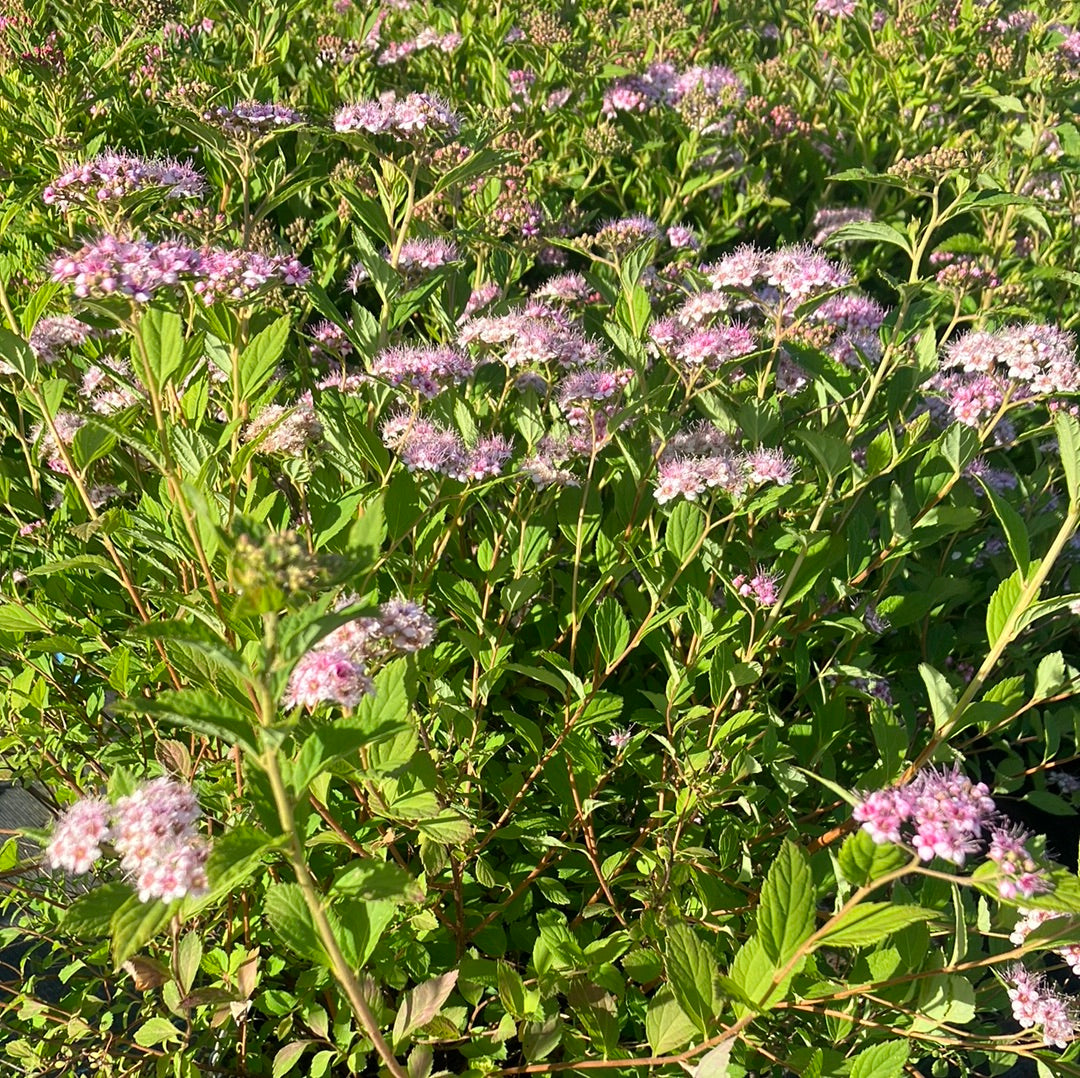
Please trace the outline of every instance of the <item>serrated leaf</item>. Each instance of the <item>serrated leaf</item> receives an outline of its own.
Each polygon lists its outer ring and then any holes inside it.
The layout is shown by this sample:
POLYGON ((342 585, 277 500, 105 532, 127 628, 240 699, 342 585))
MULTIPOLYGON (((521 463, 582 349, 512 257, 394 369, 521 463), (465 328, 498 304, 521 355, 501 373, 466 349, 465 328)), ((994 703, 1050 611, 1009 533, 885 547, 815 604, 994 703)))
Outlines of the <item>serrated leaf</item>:
POLYGON ((671 1051, 685 1047, 694 1038, 699 1035, 698 1025, 683 1010, 669 987, 665 986, 655 992, 650 1001, 646 1013, 645 1024, 647 1040, 654 1055, 663 1055, 671 1051))
POLYGON ((618 600, 613 596, 607 596, 597 605, 593 618, 600 653, 605 663, 610 665, 621 656, 629 641, 630 635, 629 622, 618 600))
POLYGON ((113 913, 110 924, 112 957, 115 969, 119 970, 123 963, 139 951, 167 922, 171 914, 172 905, 156 900, 146 903, 140 902, 137 895, 133 895, 113 913))
POLYGON ((304 1052, 309 1046, 318 1042, 311 1040, 301 1040, 288 1043, 278 1050, 274 1057, 272 1065, 272 1078, 283 1078, 292 1071, 301 1058, 304 1052))
POLYGON ((459 971, 455 969, 434 978, 412 989, 405 997, 400 1006, 396 1016, 392 1035, 393 1043, 397 1046, 414 1031, 428 1024, 440 1010, 457 983, 459 971))
POLYGON ((693 1071, 692 1078, 727 1078, 731 1053, 735 1043, 735 1038, 728 1038, 717 1045, 701 1057, 693 1071))
POLYGON ((911 253, 908 237, 902 232, 890 225, 880 222, 854 222, 845 225, 830 233, 825 242, 829 246, 854 241, 878 242, 897 247, 909 254, 911 253))
POLYGON ((1009 548, 1022 578, 1026 578, 1030 564, 1030 543, 1026 525, 1017 511, 985 482, 980 477, 979 481, 1005 533, 1009 548))
POLYGON ((704 514, 698 505, 685 501, 679 501, 669 516, 665 533, 665 546, 673 554, 680 564, 687 560, 705 532, 706 523, 704 514))
POLYGON ((149 365, 154 384, 160 392, 179 369, 183 361, 183 322, 177 313, 157 307, 150 307, 142 312, 137 325, 137 338, 132 340, 132 358, 135 371, 142 372, 144 362, 149 365))
POLYGON ((957 699, 955 693, 943 675, 930 664, 921 663, 918 669, 927 690, 936 731, 942 730, 947 724, 957 705, 957 699))
POLYGON ((786 839, 766 876, 757 913, 757 932, 767 956, 780 967, 793 956, 800 945, 813 933, 815 925, 814 891, 809 859, 804 850, 786 839))
POLYGON ((151 1047, 172 1040, 180 1040, 181 1032, 170 1019, 162 1017, 152 1017, 134 1032, 134 1039, 137 1044, 143 1047, 151 1047))
POLYGON ((1023 590, 1023 581, 1018 570, 1000 583, 989 602, 986 617, 986 631, 989 645, 992 649, 998 642, 1017 603, 1023 590))
POLYGON ((423 894, 415 878, 399 866, 390 862, 365 860, 350 865, 334 880, 331 889, 334 893, 367 901, 386 900, 398 902, 419 902, 423 900, 423 894))
POLYGON ((736 954, 727 978, 738 994, 731 1003, 737 1018, 742 1018, 748 1014, 766 1010, 785 999, 793 976, 799 971, 800 962, 773 988, 773 981, 779 971, 777 965, 770 960, 759 937, 755 934, 745 942, 736 954))
POLYGON ((1054 414, 1054 424, 1062 466, 1065 476, 1069 497, 1070 507, 1074 509, 1080 506, 1080 422, 1062 408, 1054 414))
POLYGON ((264 910, 271 926, 283 943, 300 957, 329 968, 330 962, 318 934, 299 885, 290 883, 278 883, 270 887, 264 901, 264 910))
POLYGON ((664 960, 669 984, 682 1009, 695 1021, 701 1033, 707 1034, 718 1010, 719 998, 714 986, 715 958, 687 924, 675 923, 667 927, 664 960))
POLYGON ((61 931, 77 936, 103 936, 109 934, 114 914, 135 896, 129 883, 111 882, 96 887, 88 893, 77 898, 68 908, 59 922, 61 931))
POLYGON ((854 1058, 850 1073, 851 1078, 901 1078, 909 1055, 910 1046, 908 1040, 892 1040, 866 1048, 854 1058))
POLYGON ((239 358, 239 374, 241 398, 249 401, 267 381, 281 357, 290 331, 290 322, 288 316, 282 316, 258 333, 244 349, 239 358))
POLYGON ((831 922, 818 939, 818 945, 832 948, 839 947, 861 947, 873 945, 911 924, 936 920, 935 912, 924 907, 897 905, 886 902, 863 902, 852 907, 831 922))

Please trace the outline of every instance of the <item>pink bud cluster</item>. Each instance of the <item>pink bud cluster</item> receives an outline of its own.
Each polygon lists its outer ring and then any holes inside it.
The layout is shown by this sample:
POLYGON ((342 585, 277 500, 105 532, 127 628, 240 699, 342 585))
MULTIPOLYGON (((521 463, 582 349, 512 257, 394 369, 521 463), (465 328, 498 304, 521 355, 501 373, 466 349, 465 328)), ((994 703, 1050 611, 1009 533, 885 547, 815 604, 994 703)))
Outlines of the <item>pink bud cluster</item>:
POLYGON ((239 102, 231 106, 216 106, 206 109, 202 115, 203 121, 217 127, 226 135, 243 137, 263 135, 281 128, 306 123, 306 118, 302 113, 283 105, 250 100, 239 102))
POLYGON ((731 586, 740 597, 752 600, 754 604, 761 608, 770 609, 775 605, 779 597, 779 577, 777 573, 758 570, 752 577, 744 573, 736 575, 731 581, 731 586))
POLYGON ((1043 976, 1032 973, 1017 963, 1007 971, 1007 980, 1011 983, 1007 989, 1014 1018, 1024 1029, 1040 1027, 1045 1045, 1064 1049, 1076 1036, 1076 1024, 1069 1001, 1054 990, 1043 976))
POLYGON ((619 254, 624 253, 645 243, 658 240, 661 235, 660 229, 652 219, 643 215, 609 220, 598 229, 592 238, 594 243, 599 247, 619 254))
MULTIPOLYGON (((435 620, 421 606, 398 596, 382 604, 377 617, 361 617, 352 619, 331 632, 301 658, 292 671, 283 703, 287 708, 302 707, 310 711, 323 702, 349 708, 355 707, 366 694, 374 694, 374 684, 367 672, 372 662, 383 659, 395 653, 413 653, 433 643, 437 628, 435 620)), ((338 604, 338 609, 356 602, 355 597, 348 597, 338 604)))
POLYGON ((148 302, 158 291, 178 288, 188 283, 209 303, 226 298, 237 300, 248 299, 267 286, 305 284, 311 272, 291 255, 267 255, 252 251, 191 248, 178 241, 131 240, 109 235, 103 235, 83 245, 77 252, 57 256, 52 262, 52 281, 73 284, 76 297, 98 299, 124 295, 138 303, 148 302))
POLYGON ((854 809, 853 816, 877 844, 909 842, 923 861, 939 857, 962 866, 969 855, 979 851, 987 843, 987 857, 998 865, 1000 873, 997 884, 1000 895, 1007 900, 1032 896, 1050 889, 1044 870, 1036 863, 1024 845, 1031 836, 1020 829, 1004 825, 985 784, 971 782, 956 765, 950 770, 924 769, 908 783, 869 794, 854 809))
POLYGON ((465 351, 452 347, 431 345, 427 346, 397 346, 381 350, 372 360, 371 373, 395 386, 407 385, 426 398, 433 398, 450 386, 466 380, 473 374, 475 364, 465 351))
POLYGON ((159 188, 165 197, 175 199, 200 197, 206 190, 206 182, 191 164, 167 159, 145 158, 123 153, 109 153, 98 156, 87 163, 71 167, 45 188, 42 198, 45 203, 65 210, 82 203, 100 204, 118 201, 147 188, 159 188))
POLYGON ((207 891, 205 866, 209 848, 195 826, 201 814, 193 789, 170 778, 158 778, 138 788, 134 793, 120 799, 114 807, 101 798, 87 798, 73 804, 58 820, 45 855, 49 866, 76 874, 86 873, 103 854, 102 846, 110 843, 121 859, 121 867, 132 877, 142 903, 157 899, 168 902, 190 895, 197 896, 207 891))
POLYGON ((513 450, 512 442, 498 434, 480 439, 469 449, 457 432, 426 419, 406 413, 395 413, 383 423, 381 431, 384 444, 395 452, 409 471, 431 471, 465 482, 477 482, 500 475, 513 450))
POLYGON ((449 139, 457 136, 461 129, 461 120, 440 97, 427 93, 411 93, 399 99, 391 90, 376 99, 343 106, 334 116, 334 129, 340 133, 389 134, 401 139, 410 140, 432 136, 449 139))

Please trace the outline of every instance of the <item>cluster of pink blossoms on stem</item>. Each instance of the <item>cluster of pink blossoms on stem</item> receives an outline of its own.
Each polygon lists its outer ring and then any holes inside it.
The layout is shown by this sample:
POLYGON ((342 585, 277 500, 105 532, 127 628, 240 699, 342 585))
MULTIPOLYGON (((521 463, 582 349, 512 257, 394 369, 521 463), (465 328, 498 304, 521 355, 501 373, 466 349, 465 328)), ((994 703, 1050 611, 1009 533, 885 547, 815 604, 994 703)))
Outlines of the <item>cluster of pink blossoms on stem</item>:
POLYGON ((199 197, 206 192, 205 179, 189 164, 167 159, 145 158, 123 153, 106 153, 86 163, 71 167, 45 188, 42 198, 45 203, 65 210, 81 203, 103 204, 117 201, 148 188, 159 188, 166 198, 178 199, 199 197))
POLYGON ((201 814, 193 789, 170 778, 158 778, 142 786, 113 805, 101 798, 87 798, 73 804, 57 821, 45 855, 49 866, 76 874, 86 873, 103 854, 102 845, 110 844, 121 859, 121 867, 131 875, 142 903, 157 899, 167 902, 187 896, 205 893, 207 886, 205 867, 209 849, 195 826, 201 814))
POLYGON ((266 255, 256 251, 192 248, 179 241, 153 241, 104 235, 84 244, 78 251, 57 256, 52 263, 52 281, 74 285, 74 294, 81 298, 102 299, 114 296, 128 297, 138 303, 146 303, 159 291, 178 288, 188 284, 209 303, 225 298, 239 300, 250 298, 265 287, 305 284, 311 273, 292 255, 266 255))
POLYGON ((438 95, 426 93, 410 93, 399 99, 392 90, 377 99, 346 105, 339 109, 334 118, 334 129, 340 133, 390 134, 398 138, 411 141, 421 137, 454 138, 461 132, 461 120, 438 95))
POLYGON ((1076 357, 1076 340, 1073 334, 1050 325, 1025 324, 1009 326, 997 332, 977 330, 967 332, 949 344, 941 361, 942 371, 959 372, 974 379, 988 378, 1002 385, 1007 379, 1024 387, 1031 393, 1039 395, 1080 391, 1080 369, 1076 357))
MULTIPOLYGON (((302 707, 310 711, 323 702, 350 708, 355 707, 365 695, 375 692, 368 670, 372 662, 396 653, 412 653, 430 645, 434 639, 437 627, 435 620, 415 602, 398 597, 381 604, 378 616, 354 618, 331 632, 301 658, 292 671, 283 703, 287 708, 302 707)), ((356 601, 352 596, 339 603, 339 609, 356 601)))
POLYGON ((1007 990, 1014 1018, 1024 1029, 1040 1027, 1045 1045, 1064 1049, 1076 1037, 1076 1025, 1068 1000, 1053 989, 1043 976, 1029 971, 1017 963, 1007 971, 1007 980, 1011 983, 1007 990))
POLYGON ((407 413, 395 413, 382 424, 381 433, 384 444, 395 452, 409 471, 430 471, 464 482, 478 482, 500 475, 513 450, 512 442, 498 433, 480 439, 469 449, 457 432, 425 418, 407 413))
POLYGON ((658 503, 664 504, 680 496, 694 502, 707 491, 719 490, 734 499, 741 498, 750 486, 776 485, 785 486, 792 482, 797 470, 797 465, 780 450, 762 447, 747 452, 734 449, 730 436, 707 423, 699 423, 673 436, 665 446, 658 462, 654 495, 658 503))
MULTIPOLYGON (((1018 907, 1019 917, 1009 938, 1011 942, 1018 946, 1022 945, 1033 930, 1048 921, 1068 916, 1067 914, 1056 911, 1018 907)), ((1055 949, 1054 953, 1063 959, 1074 974, 1080 976, 1080 945, 1069 945, 1055 949)))
MULTIPOLYGON (((746 96, 745 84, 730 69, 719 65, 690 67, 681 72, 667 62, 655 62, 640 74, 616 77, 608 86, 603 97, 602 112, 611 119, 622 113, 645 113, 657 107, 678 108, 682 105, 693 105, 691 112, 694 119, 701 119, 702 112, 715 123, 717 118, 714 113, 727 111, 746 96)), ((706 130, 713 125, 699 122, 698 126, 706 130)))
POLYGON ((428 237, 405 240, 398 255, 397 269, 408 274, 418 274, 431 271, 460 260, 462 256, 457 245, 453 240, 442 237, 428 237))
POLYGON ((1001 818, 985 784, 972 782, 956 765, 950 770, 924 769, 906 784, 870 793, 854 809, 853 816, 876 843, 909 843, 924 862, 939 857, 959 866, 987 843, 986 856, 998 865, 997 889, 1003 898, 1029 897, 1051 889, 1044 872, 1026 849, 1027 832, 1007 825, 1001 818))
POLYGON ((474 363, 467 353, 454 347, 432 345, 422 346, 396 346, 381 350, 371 362, 371 373, 395 386, 407 385, 426 398, 433 398, 451 385, 466 381, 474 372, 474 363))
POLYGON ((760 608, 770 609, 775 605, 779 597, 779 574, 759 570, 752 577, 745 574, 737 574, 730 583, 740 597, 750 599, 760 608))
POLYGON ((500 361, 509 368, 551 363, 561 367, 578 367, 600 362, 604 353, 598 343, 586 337, 572 317, 565 311, 541 300, 534 299, 523 306, 501 315, 472 317, 460 326, 457 342, 464 347, 472 346, 481 351, 482 361, 500 361))
POLYGON ((254 101, 242 101, 230 106, 213 106, 202 113, 202 120, 217 127, 225 134, 233 136, 250 136, 266 134, 280 128, 306 123, 306 117, 298 111, 284 105, 254 101))
POLYGON ((742 245, 716 262, 701 268, 713 288, 755 293, 762 300, 785 301, 796 306, 816 297, 852 285, 855 278, 847 267, 830 259, 808 243, 780 248, 774 251, 764 251, 751 245, 742 245))

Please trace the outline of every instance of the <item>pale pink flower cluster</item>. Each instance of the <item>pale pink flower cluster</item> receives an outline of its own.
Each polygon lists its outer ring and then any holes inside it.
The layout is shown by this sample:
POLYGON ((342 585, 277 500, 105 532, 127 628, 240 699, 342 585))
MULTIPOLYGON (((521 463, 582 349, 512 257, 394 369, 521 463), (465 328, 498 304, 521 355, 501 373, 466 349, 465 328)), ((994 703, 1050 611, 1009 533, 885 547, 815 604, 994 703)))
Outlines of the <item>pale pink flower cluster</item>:
POLYGON ((175 199, 201 197, 206 191, 205 180, 191 164, 160 158, 144 158, 124 153, 106 153, 86 163, 71 167, 45 188, 42 198, 45 203, 66 210, 80 203, 101 204, 118 201, 147 188, 160 188, 165 197, 175 199))
POLYGON ((854 278, 847 267, 828 258, 810 244, 798 244, 768 252, 750 245, 742 245, 715 263, 701 269, 714 289, 756 293, 760 300, 798 304, 853 284, 854 278))
POLYGON ((460 249, 453 240, 441 237, 411 238, 403 244, 399 253, 397 268, 402 272, 416 274, 432 271, 446 265, 459 261, 461 257, 460 249))
MULTIPOLYGON (((1019 917, 1009 938, 1016 946, 1021 946, 1033 930, 1048 921, 1067 916, 1067 914, 1056 911, 1018 907, 1019 917)), ((1073 973, 1080 976, 1080 945, 1068 945, 1054 950, 1065 962, 1073 973)))
POLYGON ((468 354, 458 348, 434 345, 396 346, 381 350, 371 362, 371 373, 396 387, 406 385, 428 399, 435 397, 450 386, 464 381, 472 375, 475 364, 468 354))
POLYGON ((499 285, 494 282, 487 282, 474 288, 471 292, 464 309, 457 321, 458 326, 463 324, 480 310, 488 306, 502 296, 502 290, 499 285))
POLYGON ((852 17, 858 6, 855 0, 815 0, 814 12, 827 18, 840 20, 852 17))
POLYGON ((708 491, 719 490, 735 500, 741 498, 750 486, 773 484, 783 486, 791 483, 797 470, 795 464, 781 450, 762 447, 749 452, 741 452, 734 449, 729 436, 707 424, 699 424, 687 431, 675 435, 665 447, 658 462, 654 496, 659 504, 664 504, 680 496, 694 502, 708 491))
POLYGON ((658 226, 650 217, 641 215, 612 219, 602 224, 592 237, 593 242, 600 248, 619 254, 623 254, 645 243, 658 240, 662 234, 658 226))
POLYGON ((258 441, 257 453, 301 458, 307 449, 318 445, 322 440, 323 428, 314 407, 312 395, 309 390, 292 405, 267 404, 244 429, 242 438, 245 443, 258 441))
POLYGON ((480 439, 469 449, 457 432, 420 416, 399 413, 391 416, 384 422, 381 431, 384 444, 395 452, 409 471, 431 471, 465 482, 477 482, 500 475, 513 450, 512 442, 497 433, 480 439))
POLYGON ((598 343, 588 338, 565 311, 535 298, 521 307, 502 315, 482 316, 469 319, 459 328, 458 343, 465 347, 472 346, 482 349, 482 360, 497 360, 512 368, 535 364, 553 363, 561 367, 578 367, 600 362, 603 358, 603 351, 598 343))
POLYGON ((682 325, 674 318, 664 318, 651 323, 648 332, 654 351, 678 367, 688 370, 705 368, 714 370, 726 363, 754 352, 758 347, 754 330, 739 321, 707 327, 693 328, 682 325))
POLYGON ((819 209, 813 218, 812 225, 816 230, 811 242, 817 246, 822 246, 833 234, 846 225, 856 223, 866 223, 872 221, 873 215, 869 209, 858 207, 833 207, 819 209))
MULTIPOLYGON (((395 653, 413 653, 433 643, 437 629, 436 621, 419 605, 400 596, 381 604, 378 615, 354 618, 335 629, 304 655, 293 669, 283 702, 286 708, 301 707, 310 711, 323 702, 349 708, 355 707, 366 694, 373 694, 376 687, 367 672, 372 662, 384 659, 395 653)), ((357 598, 350 596, 339 602, 338 609, 354 604, 357 598)))
POLYGON ((582 274, 574 272, 566 272, 550 278, 533 292, 535 299, 547 299, 568 304, 579 304, 589 302, 596 293, 582 274))
POLYGON ((267 134, 276 130, 305 123, 307 118, 298 111, 283 105, 250 100, 239 102, 231 106, 216 106, 206 109, 202 115, 203 121, 219 128, 223 133, 233 136, 250 136, 267 134))
POLYGON ((102 844, 111 844, 121 859, 121 866, 132 878, 142 903, 157 899, 168 902, 190 895, 197 896, 207 891, 205 866, 209 848, 195 826, 201 814, 193 789, 170 778, 159 778, 145 784, 112 806, 102 798, 86 798, 74 804, 58 820, 45 855, 49 866, 78 874, 86 873, 102 855, 102 844))
POLYGON ((719 65, 689 67, 680 73, 671 63, 655 62, 640 74, 616 77, 605 89, 602 106, 603 115, 613 119, 621 113, 645 113, 657 107, 676 108, 689 105, 693 118, 701 121, 696 126, 709 131, 718 120, 718 114, 731 109, 746 96, 745 85, 730 69, 719 65))
POLYGON ((84 373, 79 392, 81 396, 89 398, 94 412, 104 415, 111 414, 137 404, 142 398, 129 365, 125 360, 110 358, 88 368, 84 373))
POLYGON ((947 346, 941 361, 942 370, 955 370, 967 374, 1010 379, 1029 388, 1031 393, 1039 395, 1080 391, 1080 370, 1076 357, 1076 340, 1073 334, 1050 325, 1030 324, 1009 326, 996 332, 976 330, 965 333, 947 346))
POLYGON ((1076 1026, 1070 1002, 1051 987, 1044 976, 1032 973, 1017 963, 1007 971, 1007 980, 1012 983, 1007 989, 1014 1018, 1024 1029, 1040 1027, 1045 1045, 1064 1049, 1076 1036, 1076 1026))
POLYGON ((68 314, 41 318, 31 332, 28 343, 40 361, 49 364, 57 362, 66 351, 76 348, 96 334, 94 328, 68 314))
POLYGON ((441 34, 432 28, 424 28, 415 38, 401 41, 388 43, 376 57, 377 66, 386 66, 403 61, 409 56, 424 49, 435 48, 439 51, 448 54, 454 52, 460 45, 463 39, 460 33, 453 31, 441 34))
POLYGON ((461 120, 440 97, 427 93, 410 93, 400 99, 390 90, 378 98, 344 106, 334 115, 334 129, 340 133, 361 132, 371 134, 389 134, 404 140, 413 140, 423 137, 453 138, 460 134, 461 120))
POLYGON ((310 271, 291 255, 267 255, 251 251, 191 248, 178 241, 131 240, 109 235, 104 235, 83 245, 78 251, 57 256, 52 263, 53 282, 72 284, 77 297, 100 299, 115 295, 127 297, 138 303, 148 302, 159 290, 179 288, 188 282, 209 304, 226 297, 235 300, 248 299, 267 286, 305 284, 310 277, 310 271))

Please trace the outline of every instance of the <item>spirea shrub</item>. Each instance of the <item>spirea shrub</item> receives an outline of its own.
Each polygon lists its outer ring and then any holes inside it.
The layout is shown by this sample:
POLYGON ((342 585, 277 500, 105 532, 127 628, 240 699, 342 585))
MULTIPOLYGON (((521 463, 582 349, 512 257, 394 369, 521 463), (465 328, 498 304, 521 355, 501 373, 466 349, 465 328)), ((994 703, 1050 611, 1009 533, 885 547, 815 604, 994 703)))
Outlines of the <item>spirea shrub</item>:
POLYGON ((0 815, 0 1054, 11 1073, 195 1076, 612 1074, 837 1078, 1080 1073, 1080 883, 1076 874, 1080 453, 1074 250, 1080 33, 1073 11, 994 4, 827 2, 520 5, 201 0, 147 4, 9 4, 0 11, 0 548, 0 746, 6 775, 43 808, 40 829, 0 815))

